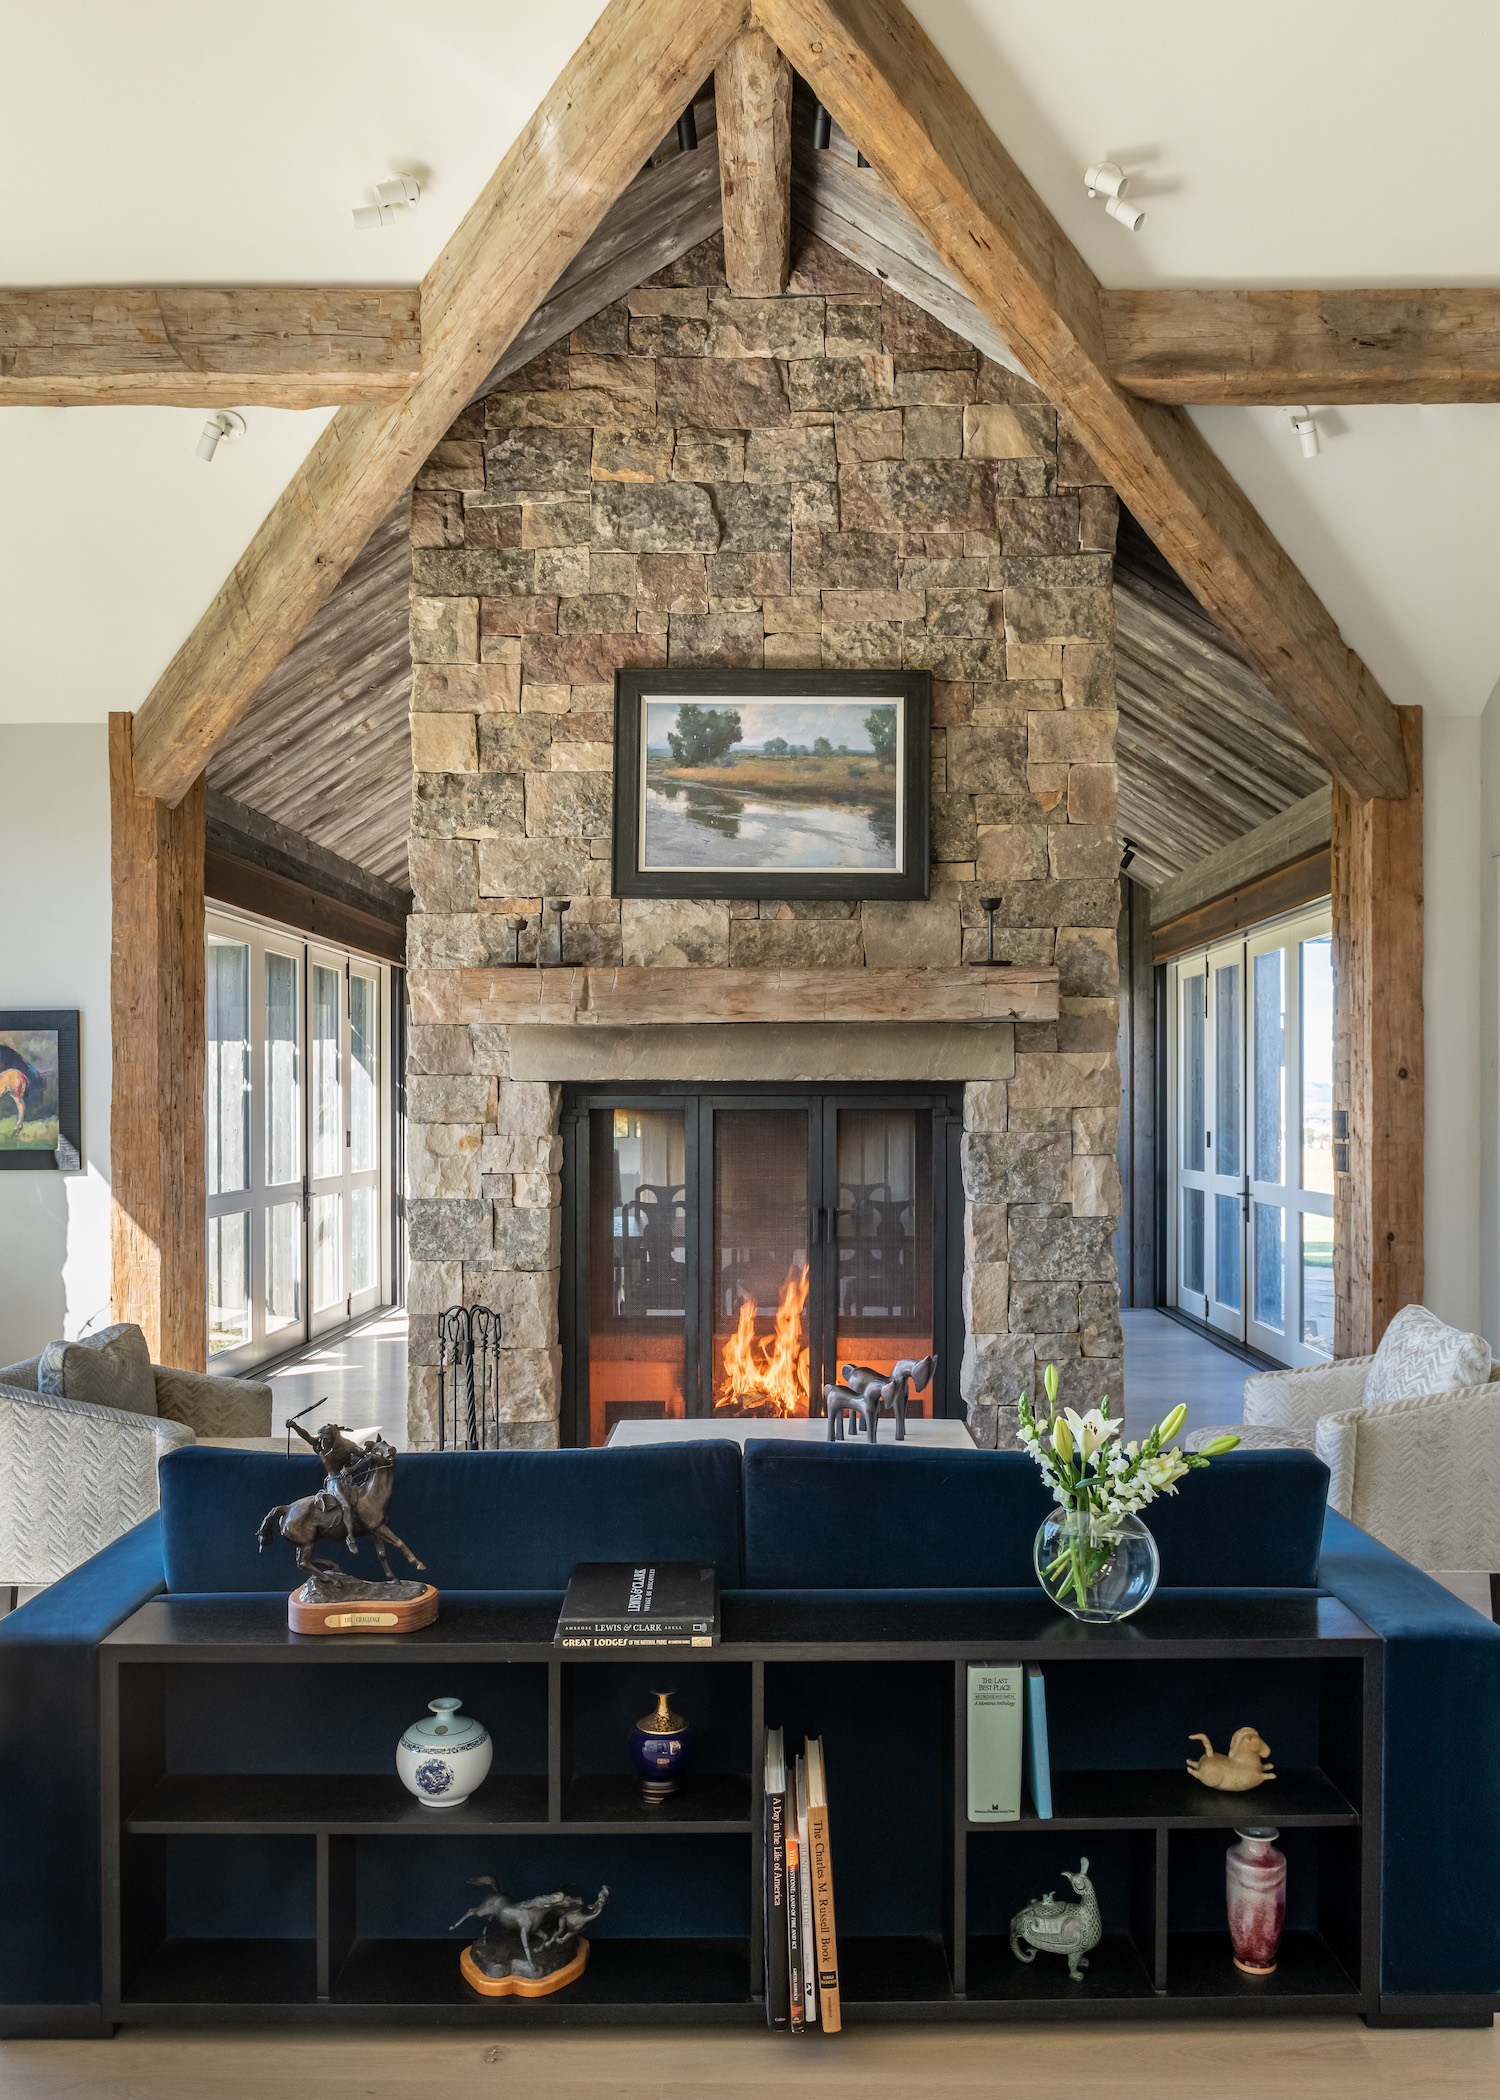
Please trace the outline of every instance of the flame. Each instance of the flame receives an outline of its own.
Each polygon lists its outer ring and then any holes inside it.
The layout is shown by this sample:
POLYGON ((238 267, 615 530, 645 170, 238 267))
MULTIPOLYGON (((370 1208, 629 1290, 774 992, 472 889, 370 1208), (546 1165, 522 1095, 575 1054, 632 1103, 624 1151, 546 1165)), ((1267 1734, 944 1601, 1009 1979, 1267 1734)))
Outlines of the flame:
POLYGON ((719 1388, 715 1395, 715 1410, 778 1417, 810 1414, 809 1351, 803 1344, 804 1314, 809 1291, 809 1269, 804 1265, 799 1276, 790 1272, 778 1303, 772 1335, 758 1342, 754 1331, 758 1307, 753 1297, 741 1302, 736 1331, 725 1344, 719 1388))

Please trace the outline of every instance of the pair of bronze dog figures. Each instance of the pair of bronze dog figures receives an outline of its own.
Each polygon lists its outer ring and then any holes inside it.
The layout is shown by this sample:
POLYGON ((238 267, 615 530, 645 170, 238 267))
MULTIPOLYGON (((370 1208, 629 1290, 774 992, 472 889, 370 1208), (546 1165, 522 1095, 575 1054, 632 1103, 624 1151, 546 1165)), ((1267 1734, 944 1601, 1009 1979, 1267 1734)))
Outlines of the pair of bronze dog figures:
POLYGON ((895 1418, 895 1441, 905 1440, 907 1410, 913 1393, 923 1392, 931 1381, 937 1358, 931 1354, 921 1359, 902 1359, 887 1373, 850 1363, 841 1366, 842 1384, 824 1387, 828 1441, 844 1440, 848 1420, 863 1428, 872 1445, 877 1439, 881 1413, 888 1409, 895 1418))

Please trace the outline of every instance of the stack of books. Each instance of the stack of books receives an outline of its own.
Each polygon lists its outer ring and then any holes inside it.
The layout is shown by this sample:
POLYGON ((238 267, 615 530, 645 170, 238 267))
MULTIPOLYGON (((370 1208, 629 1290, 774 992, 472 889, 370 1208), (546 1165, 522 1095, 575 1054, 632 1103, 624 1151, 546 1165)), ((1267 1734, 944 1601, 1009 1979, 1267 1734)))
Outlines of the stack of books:
POLYGON ((840 2031, 841 2013, 826 1779, 822 1738, 806 1738, 802 1752, 788 1766, 782 1729, 767 1731, 764 1773, 765 1970, 767 2019, 770 2027, 800 2033, 821 2023, 827 2033, 840 2031))
POLYGON ((583 1563, 574 1568, 554 1636, 555 1647, 590 1650, 678 1647, 709 1648, 719 1640, 719 1602, 717 1568, 687 1564, 583 1563))

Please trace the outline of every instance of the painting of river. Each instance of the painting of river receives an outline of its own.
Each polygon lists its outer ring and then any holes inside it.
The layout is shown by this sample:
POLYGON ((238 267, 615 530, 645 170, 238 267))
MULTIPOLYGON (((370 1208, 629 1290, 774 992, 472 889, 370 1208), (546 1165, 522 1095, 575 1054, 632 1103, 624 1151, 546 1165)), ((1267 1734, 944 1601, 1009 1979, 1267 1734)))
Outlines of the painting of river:
POLYGON ((901 870, 901 701, 857 698, 723 702, 649 698, 646 702, 642 788, 643 869, 655 872, 733 872, 891 874, 901 870))

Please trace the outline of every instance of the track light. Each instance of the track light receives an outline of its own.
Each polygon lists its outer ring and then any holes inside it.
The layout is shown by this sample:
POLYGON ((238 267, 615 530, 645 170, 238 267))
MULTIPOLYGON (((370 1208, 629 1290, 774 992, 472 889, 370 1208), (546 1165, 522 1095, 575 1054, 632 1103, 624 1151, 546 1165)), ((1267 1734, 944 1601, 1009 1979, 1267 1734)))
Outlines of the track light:
POLYGON ((375 204, 355 207, 352 214, 356 229, 367 230, 393 223, 398 209, 414 209, 419 201, 420 189, 416 180, 409 176, 396 176, 374 185, 375 204))
POLYGON ((221 442, 236 442, 246 434, 245 418, 237 412, 225 410, 214 413, 205 423, 195 449, 197 458, 206 462, 212 461, 221 442))
POLYGON ((1129 178, 1116 162, 1107 160, 1087 168, 1085 175, 1086 192, 1091 200, 1103 195, 1107 214, 1132 232, 1138 231, 1145 221, 1145 212, 1132 203, 1125 201, 1129 178))
POLYGON ((1298 439, 1302 457, 1306 459, 1317 458, 1320 452, 1320 436, 1318 426, 1311 411, 1306 407, 1292 407, 1284 411, 1292 430, 1298 439))

